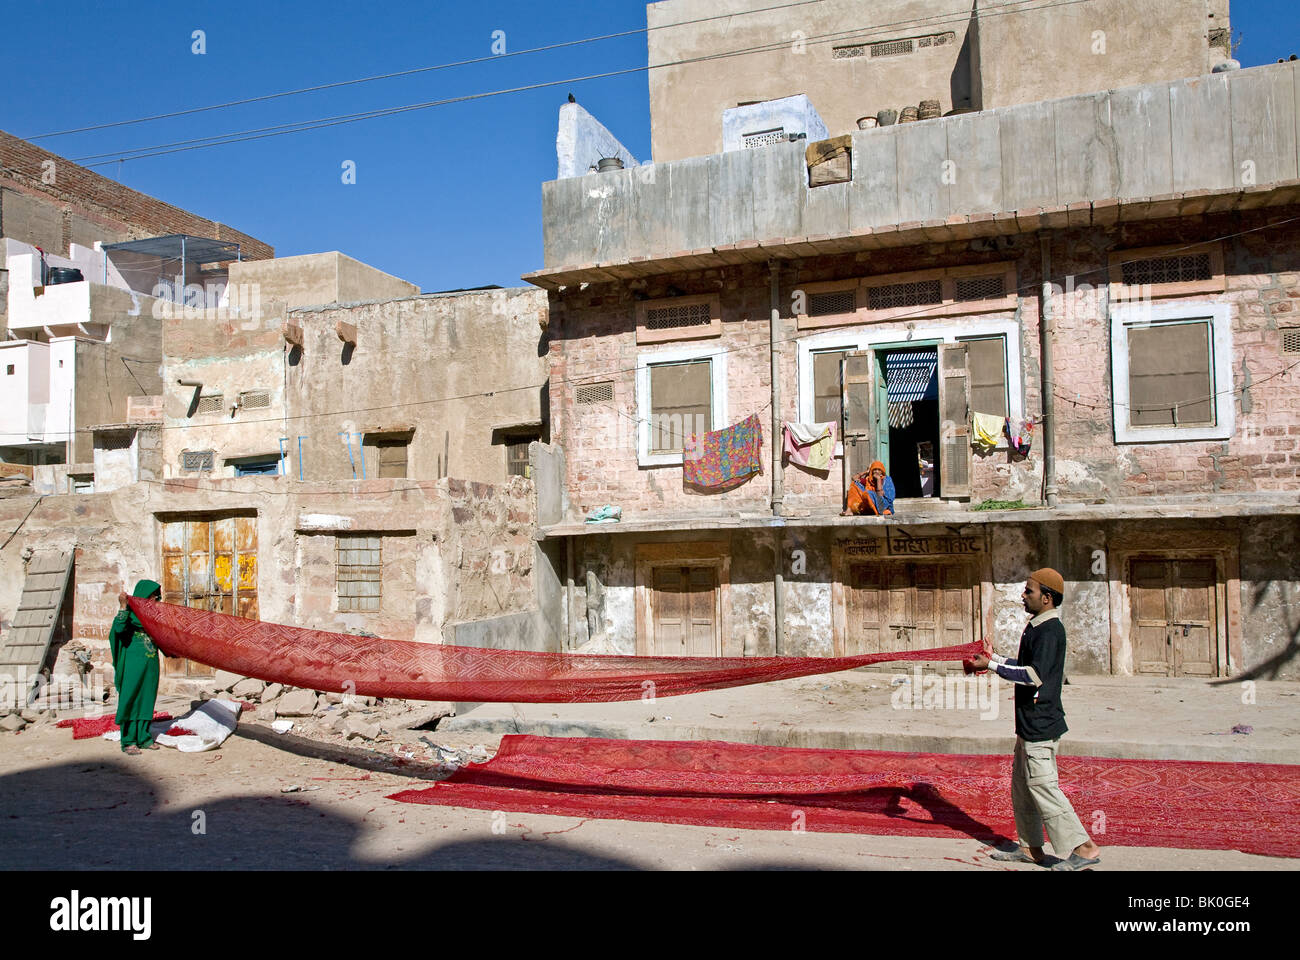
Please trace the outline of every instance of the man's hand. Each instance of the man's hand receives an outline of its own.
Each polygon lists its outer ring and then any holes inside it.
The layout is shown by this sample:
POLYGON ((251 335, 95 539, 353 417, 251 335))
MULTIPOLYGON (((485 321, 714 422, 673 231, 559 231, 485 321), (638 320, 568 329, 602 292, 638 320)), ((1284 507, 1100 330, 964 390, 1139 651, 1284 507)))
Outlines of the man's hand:
POLYGON ((120 591, 118 596, 119 608, 122 609, 127 609, 129 596, 124 591, 120 591))
POLYGON ((983 654, 979 654, 974 657, 971 662, 973 669, 977 671, 988 669, 990 662, 989 658, 983 654))

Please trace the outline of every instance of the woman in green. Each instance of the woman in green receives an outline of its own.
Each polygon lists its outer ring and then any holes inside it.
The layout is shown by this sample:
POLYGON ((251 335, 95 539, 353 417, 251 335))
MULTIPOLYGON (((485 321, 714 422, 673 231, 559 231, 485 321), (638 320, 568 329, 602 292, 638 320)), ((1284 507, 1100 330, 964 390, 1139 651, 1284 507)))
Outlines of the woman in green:
MULTIPOLYGON (((118 705, 115 718, 121 732, 121 748, 127 755, 140 755, 141 748, 158 749, 148 730, 153 717, 159 679, 159 652, 134 612, 128 608, 128 597, 124 591, 118 596, 120 609, 114 620, 110 635, 111 649, 115 671, 115 683, 118 693, 118 705)), ((141 579, 132 591, 135 598, 158 600, 161 595, 161 586, 154 581, 141 579)))

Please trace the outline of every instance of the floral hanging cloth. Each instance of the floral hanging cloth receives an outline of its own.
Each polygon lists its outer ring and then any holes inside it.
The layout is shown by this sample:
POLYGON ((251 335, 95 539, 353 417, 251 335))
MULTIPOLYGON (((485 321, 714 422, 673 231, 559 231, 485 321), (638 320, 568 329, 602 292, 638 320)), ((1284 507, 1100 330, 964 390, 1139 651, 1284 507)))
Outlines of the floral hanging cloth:
POLYGON ((725 429, 690 435, 686 440, 683 459, 683 479, 686 484, 711 489, 728 488, 740 484, 754 474, 761 473, 762 424, 758 414, 752 414, 744 420, 725 429))
POLYGON ((1032 443, 1032 435, 1034 423, 1032 419, 1009 418, 1005 419, 1005 430, 1008 437, 1012 454, 1018 458, 1028 457, 1032 443))

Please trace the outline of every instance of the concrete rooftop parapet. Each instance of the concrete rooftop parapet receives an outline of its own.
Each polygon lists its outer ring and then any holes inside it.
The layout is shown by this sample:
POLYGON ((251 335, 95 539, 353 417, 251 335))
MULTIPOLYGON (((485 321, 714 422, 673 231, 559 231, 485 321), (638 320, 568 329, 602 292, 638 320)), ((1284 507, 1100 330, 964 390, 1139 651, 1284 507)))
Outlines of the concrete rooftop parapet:
POLYGON ((524 278, 542 286, 661 273, 659 261, 672 260, 677 269, 892 246, 905 236, 920 242, 1197 213, 1294 200, 1300 175, 1300 62, 1290 62, 861 131, 852 133, 852 181, 809 188, 802 143, 777 144, 543 184, 545 268, 524 278))

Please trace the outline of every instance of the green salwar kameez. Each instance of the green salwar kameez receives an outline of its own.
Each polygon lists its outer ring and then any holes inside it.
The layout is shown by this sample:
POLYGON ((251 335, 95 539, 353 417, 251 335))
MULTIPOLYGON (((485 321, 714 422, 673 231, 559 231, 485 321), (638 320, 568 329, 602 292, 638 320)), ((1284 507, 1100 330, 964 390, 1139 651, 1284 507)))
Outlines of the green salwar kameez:
MULTIPOLYGON (((118 703, 115 720, 121 730, 121 748, 124 752, 132 745, 146 750, 153 743, 150 728, 154 713, 160 673, 160 662, 157 648, 135 615, 129 608, 118 611, 109 636, 115 672, 114 679, 118 694, 118 703)), ((134 597, 147 598, 161 589, 156 582, 141 579, 133 592, 134 597)))

